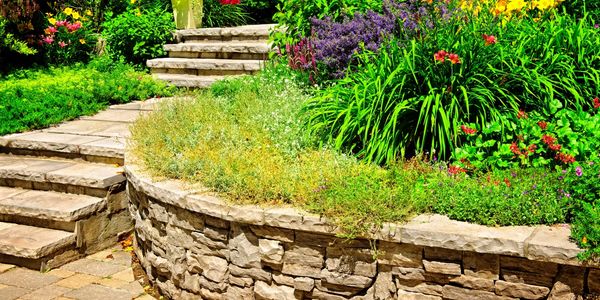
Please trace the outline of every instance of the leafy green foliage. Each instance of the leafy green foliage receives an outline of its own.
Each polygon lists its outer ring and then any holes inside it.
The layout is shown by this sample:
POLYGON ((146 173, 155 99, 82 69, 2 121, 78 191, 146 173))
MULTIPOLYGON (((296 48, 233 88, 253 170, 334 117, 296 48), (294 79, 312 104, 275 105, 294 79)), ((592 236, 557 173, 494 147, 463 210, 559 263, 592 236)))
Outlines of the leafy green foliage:
POLYGON ((245 9, 245 2, 237 5, 223 5, 217 0, 204 0, 204 6, 203 4, 204 14, 202 23, 203 27, 227 27, 245 25, 252 19, 245 9))
POLYGON ((14 34, 7 32, 6 28, 8 21, 0 16, 0 54, 7 50, 16 52, 20 54, 31 55, 37 53, 35 49, 30 48, 26 43, 16 38, 14 34))
POLYGON ((102 34, 105 39, 109 54, 116 59, 139 65, 144 65, 146 60, 165 55, 163 45, 172 39, 172 35, 171 31, 175 29, 172 14, 160 8, 152 8, 147 10, 129 10, 117 16, 108 19, 103 25, 104 29, 102 34))
MULTIPOLYGON (((504 123, 508 124, 503 131, 499 122, 491 123, 476 134, 470 134, 462 133, 466 140, 464 144, 455 151, 452 159, 462 162, 463 167, 480 169, 491 168, 504 168, 552 166, 570 164, 574 162, 598 161, 598 149, 600 149, 600 114, 593 114, 580 110, 561 109, 557 111, 550 117, 545 117, 533 112, 529 113, 521 112, 502 117, 504 123)), ((556 105, 560 106, 560 102, 556 101, 556 105)))
POLYGON ((280 0, 277 6, 278 12, 273 16, 273 20, 277 22, 281 27, 285 28, 285 32, 274 32, 273 37, 278 45, 292 44, 301 38, 311 36, 311 18, 323 19, 325 17, 330 17, 335 21, 339 21, 352 16, 357 12, 365 12, 368 10, 380 11, 382 8, 382 0, 280 0))
POLYGON ((111 62, 105 59, 98 59, 87 65, 78 64, 71 67, 51 68, 47 70, 17 72, 0 81, 0 135, 44 127, 84 115, 90 115, 111 104, 128 102, 132 100, 146 99, 152 96, 167 95, 171 94, 172 90, 165 88, 165 84, 156 82, 148 75, 134 71, 130 66, 111 62))

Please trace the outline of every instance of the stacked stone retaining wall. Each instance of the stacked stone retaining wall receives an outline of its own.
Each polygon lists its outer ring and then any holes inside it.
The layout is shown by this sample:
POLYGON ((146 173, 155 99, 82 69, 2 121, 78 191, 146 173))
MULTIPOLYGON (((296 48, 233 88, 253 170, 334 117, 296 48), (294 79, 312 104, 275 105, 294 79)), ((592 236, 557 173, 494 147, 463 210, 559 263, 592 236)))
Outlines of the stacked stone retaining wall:
POLYGON ((145 176, 134 166, 127 165, 130 210, 135 222, 136 252, 147 274, 165 296, 175 299, 378 299, 488 299, 495 300, 524 299, 593 299, 595 293, 600 295, 600 270, 597 265, 583 265, 574 257, 580 250, 568 241, 568 227, 525 227, 491 228, 453 221, 441 216, 422 216, 404 225, 388 224, 369 239, 348 240, 336 238, 335 229, 324 220, 292 209, 270 209, 231 206, 208 194, 199 194, 174 181, 155 182, 145 176))

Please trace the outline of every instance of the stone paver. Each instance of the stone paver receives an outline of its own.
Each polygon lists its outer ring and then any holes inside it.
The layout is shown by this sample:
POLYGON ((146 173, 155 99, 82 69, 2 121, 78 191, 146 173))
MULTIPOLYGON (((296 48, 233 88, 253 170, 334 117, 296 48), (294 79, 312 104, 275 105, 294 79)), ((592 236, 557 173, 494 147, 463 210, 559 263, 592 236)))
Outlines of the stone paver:
POLYGON ((62 295, 66 293, 71 291, 72 289, 56 285, 50 285, 34 291, 21 297, 20 299, 25 300, 50 300, 62 295))
POLYGON ((0 273, 3 273, 11 269, 15 268, 15 266, 10 264, 4 264, 0 263, 0 273))
POLYGON ((107 262, 103 262, 91 259, 83 259, 70 263, 61 268, 72 271, 96 276, 101 277, 106 277, 127 269, 127 267, 122 265, 115 264, 107 262))
POLYGON ((24 295, 31 291, 23 288, 22 288, 11 286, 3 288, 0 291, 0 300, 11 300, 16 299, 23 295, 24 295))
POLYGON ((71 232, 16 224, 0 222, 0 235, 2 238, 0 241, 0 253, 10 255, 35 259, 40 258, 53 253, 58 249, 64 248, 75 243, 75 234, 71 232), (9 224, 5 226, 2 224, 9 224))
POLYGON ((146 294, 142 285, 134 278, 131 266, 131 254, 123 250, 120 245, 111 248, 66 265, 60 268, 43 273, 10 265, 0 265, 0 270, 5 269, 4 273, 0 272, 0 300, 88 300, 108 300, 131 299, 150 300, 155 298, 146 294))
POLYGON ((16 268, 0 275, 0 283, 11 286, 32 290, 41 288, 47 286, 56 282, 60 280, 60 277, 55 276, 21 268, 16 268))
POLYGON ((131 300, 133 296, 130 292, 124 290, 107 287, 95 284, 91 284, 84 287, 80 289, 69 292, 64 295, 66 297, 75 299, 80 300, 106 300, 108 299, 113 300, 131 300))

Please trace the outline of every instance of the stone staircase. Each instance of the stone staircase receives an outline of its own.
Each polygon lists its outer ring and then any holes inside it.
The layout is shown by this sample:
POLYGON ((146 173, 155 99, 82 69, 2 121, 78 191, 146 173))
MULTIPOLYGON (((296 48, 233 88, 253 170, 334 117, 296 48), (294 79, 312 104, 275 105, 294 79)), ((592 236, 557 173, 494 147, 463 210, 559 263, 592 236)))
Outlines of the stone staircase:
POLYGON ((178 44, 168 44, 163 47, 168 53, 169 58, 158 58, 147 61, 147 65, 157 78, 181 87, 200 88, 205 88, 216 81, 222 79, 226 76, 248 74, 253 74, 260 70, 271 49, 268 40, 269 32, 275 25, 250 25, 230 28, 211 28, 180 30, 176 31, 175 36, 178 44))
POLYGON ((122 168, 125 143, 124 139, 129 135, 129 125, 140 115, 153 109, 156 100, 115 106, 92 117, 86 117, 48 129, 0 137, 0 263, 14 264, 34 269, 47 270, 114 245, 119 236, 130 231, 132 226, 127 207, 126 186, 122 168))

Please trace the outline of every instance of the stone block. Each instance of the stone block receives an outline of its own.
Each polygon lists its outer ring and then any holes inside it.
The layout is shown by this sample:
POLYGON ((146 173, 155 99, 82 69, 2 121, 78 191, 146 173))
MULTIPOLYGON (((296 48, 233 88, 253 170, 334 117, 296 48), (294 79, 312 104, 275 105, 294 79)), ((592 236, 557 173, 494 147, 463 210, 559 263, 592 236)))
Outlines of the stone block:
POLYGON ((497 295, 507 296, 516 298, 529 299, 544 299, 550 292, 549 288, 545 287, 530 285, 519 283, 513 283, 499 280, 495 282, 495 290, 497 295))
POLYGON ((454 300, 474 299, 481 300, 518 300, 518 298, 515 298, 497 295, 491 292, 476 290, 467 289, 454 286, 450 285, 445 285, 442 291, 443 295, 443 299, 454 300))
POLYGON ((600 296, 600 269, 592 268, 589 272, 587 282, 588 288, 591 294, 592 293, 599 294, 600 296))
POLYGON ((321 278, 321 267, 311 267, 306 265, 300 264, 288 263, 284 263, 281 273, 295 276, 299 276, 315 278, 321 278))
POLYGON ((385 300, 392 299, 396 293, 397 289, 396 285, 393 279, 393 275, 391 271, 381 271, 377 276, 373 285, 372 289, 374 289, 373 293, 374 293, 373 297, 377 300, 385 300))
POLYGON ((453 262, 458 261, 458 262, 462 261, 462 251, 459 251, 441 248, 429 247, 424 247, 424 258, 428 260, 437 261, 453 262))
POLYGON ((313 289, 315 285, 315 281, 313 278, 303 277, 298 277, 294 279, 293 284, 294 289, 302 291, 309 292, 313 289))
POLYGON ((489 254, 485 254, 470 252, 463 252, 463 262, 464 274, 470 276, 482 278, 495 280, 499 279, 500 269, 500 260, 499 255, 489 254))
POLYGON ((567 226, 538 226, 536 230, 528 241, 527 246, 527 258, 534 260, 552 261, 558 263, 574 264, 578 266, 579 262, 577 256, 582 250, 571 239, 571 229, 567 226))
POLYGON ((212 240, 222 241, 226 242, 229 238, 229 230, 225 229, 217 228, 215 228, 208 226, 204 228, 203 232, 206 237, 212 240))
POLYGON ((230 299, 249 300, 253 300, 255 299, 254 294, 254 292, 252 288, 243 288, 232 286, 228 288, 226 292, 223 296, 224 299, 230 299))
POLYGON ((436 296, 442 296, 442 286, 434 283, 423 282, 413 281, 408 281, 400 280, 396 279, 396 289, 400 290, 436 296))
POLYGON ((228 242, 228 248, 230 251, 230 259, 231 263, 244 268, 261 268, 261 256, 258 244, 258 238, 249 230, 245 227, 236 226, 232 226, 231 238, 228 242))
POLYGON ((280 241, 274 240, 263 239, 259 239, 259 249, 261 257, 261 260, 269 263, 276 264, 281 264, 283 260, 284 250, 283 246, 282 246, 280 241))
POLYGON ((188 251, 187 254, 188 270, 191 272, 199 273, 208 279, 217 282, 222 282, 226 277, 228 269, 228 263, 225 259, 214 256, 200 255, 196 255, 193 253, 188 251))
POLYGON ((423 264, 426 272, 432 273, 452 275, 461 275, 462 271, 461 270, 461 265, 457 263, 452 263, 433 261, 423 260, 423 264))
POLYGON ((321 280, 330 284, 360 288, 367 288, 372 284, 373 280, 372 278, 362 276, 345 274, 341 273, 331 272, 325 269, 321 271, 321 280))
POLYGON ((256 236, 265 238, 273 240, 276 240, 289 243, 294 242, 294 231, 292 230, 267 226, 248 226, 251 230, 256 236))
POLYGON ((337 295, 327 293, 315 288, 312 292, 311 295, 312 299, 325 300, 347 300, 347 298, 337 295))
POLYGON ((426 294, 411 292, 400 290, 398 290, 397 295, 397 299, 400 300, 442 300, 442 298, 438 296, 426 295, 426 294))
POLYGON ((535 261, 523 258, 516 257, 500 256, 500 265, 502 270, 513 270, 530 273, 533 273, 545 276, 552 277, 556 276, 558 270, 558 266, 556 263, 537 261, 535 261))
POLYGON ((253 286, 254 281, 252 278, 242 277, 233 276, 232 274, 229 274, 228 280, 230 284, 231 284, 242 287, 249 287, 253 286))
POLYGON ((326 266, 329 271, 352 274, 369 277, 374 277, 377 272, 377 265, 371 252, 370 249, 356 248, 346 248, 328 247, 326 253, 327 253, 326 266))
POLYGON ((452 279, 449 281, 454 284, 458 285, 462 287, 476 290, 480 290, 493 292, 495 289, 494 280, 476 277, 466 275, 462 275, 452 279))
POLYGON ((423 260, 423 248, 421 247, 408 244, 403 244, 379 241, 377 248, 378 251, 377 256, 377 262, 380 264, 390 265, 398 267, 417 268, 423 267, 422 258, 423 260))
POLYGON ((294 286, 294 277, 288 276, 285 275, 277 272, 274 272, 272 275, 273 281, 279 285, 281 285, 294 286))
POLYGON ((291 247, 285 250, 283 257, 283 262, 287 264, 300 264, 309 267, 318 268, 322 268, 324 261, 324 257, 325 251, 321 248, 310 246, 291 245, 291 247))
POLYGON ((248 269, 239 267, 235 265, 229 265, 229 270, 231 274, 237 277, 240 277, 245 278, 243 277, 251 278, 257 280, 264 281, 268 283, 270 283, 272 279, 271 275, 272 274, 261 269, 257 268, 248 269))
POLYGON ((294 290, 292 287, 284 286, 279 286, 274 284, 270 284, 270 285, 266 283, 261 281, 257 281, 254 288, 254 293, 257 300, 297 300, 294 294, 294 290))

